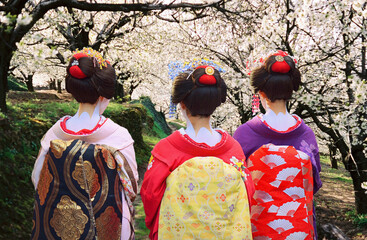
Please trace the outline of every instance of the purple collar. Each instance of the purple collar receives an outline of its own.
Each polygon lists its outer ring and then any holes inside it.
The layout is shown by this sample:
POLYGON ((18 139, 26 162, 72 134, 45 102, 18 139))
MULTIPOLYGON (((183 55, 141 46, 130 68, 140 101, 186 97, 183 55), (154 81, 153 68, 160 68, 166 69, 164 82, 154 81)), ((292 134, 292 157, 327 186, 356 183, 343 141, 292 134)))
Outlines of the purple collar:
POLYGON ((291 138, 291 137, 299 135, 305 132, 306 128, 306 124, 304 123, 302 119, 300 119, 301 123, 299 126, 286 132, 279 132, 271 129, 266 125, 263 123, 259 117, 254 117, 253 119, 247 122, 247 124, 251 129, 251 130, 260 135, 261 135, 266 138, 268 137, 271 138, 276 138, 280 139, 285 138, 291 138))

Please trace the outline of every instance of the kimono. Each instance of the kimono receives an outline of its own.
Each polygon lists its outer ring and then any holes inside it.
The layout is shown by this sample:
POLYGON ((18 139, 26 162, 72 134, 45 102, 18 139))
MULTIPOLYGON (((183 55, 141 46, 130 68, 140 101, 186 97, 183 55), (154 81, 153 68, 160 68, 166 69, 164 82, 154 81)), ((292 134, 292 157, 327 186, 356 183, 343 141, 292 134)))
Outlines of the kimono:
MULTIPOLYGON (((290 146, 297 150, 300 154, 305 153, 309 158, 311 165, 310 172, 312 172, 312 179, 309 180, 314 184, 312 191, 314 195, 321 187, 322 183, 319 174, 321 170, 319 154, 318 148, 315 136, 313 132, 298 116, 294 115, 292 116, 297 120, 296 124, 285 131, 279 131, 274 129, 265 122, 260 115, 253 118, 253 119, 242 125, 234 132, 234 137, 240 144, 246 156, 250 159, 254 157, 253 154, 259 154, 255 152, 264 146, 264 145, 269 144, 277 146, 282 146, 286 149, 290 146)), ((313 223, 315 234, 316 236, 316 221, 315 212, 313 206, 313 223)), ((276 170, 269 173, 277 174, 276 170)), ((299 163, 303 158, 299 157, 299 163)))
MULTIPOLYGON (((64 194, 56 197, 56 192, 61 192, 62 186, 58 187, 58 184, 66 181, 69 189, 72 189, 76 196, 82 199, 89 197, 91 202, 83 205, 91 204, 99 196, 98 191, 102 191, 101 195, 105 200, 106 204, 109 197, 117 195, 113 201, 116 201, 119 209, 114 209, 108 208, 109 213, 118 213, 113 215, 120 221, 119 225, 122 229, 116 232, 120 233, 117 239, 130 239, 133 235, 132 222, 133 208, 132 203, 137 193, 137 184, 138 176, 137 167, 133 145, 133 140, 127 130, 107 118, 102 117, 98 124, 91 130, 84 129, 78 132, 74 132, 66 128, 66 121, 71 117, 65 116, 53 125, 44 136, 41 142, 41 148, 32 173, 32 180, 36 189, 36 202, 35 206, 42 206, 52 198, 47 194, 50 192, 55 192, 52 196, 53 203, 50 202, 46 208, 50 208, 51 204, 56 206, 57 200, 61 203, 76 204, 80 202, 78 198, 74 200, 64 194), (85 172, 88 180, 88 186, 92 184, 96 186, 103 185, 96 189, 85 192, 90 187, 83 187, 82 179, 85 172), (64 172, 58 173, 60 168, 65 168, 64 172), (65 164, 58 166, 59 162, 65 162, 65 164), (115 185, 114 189, 110 189, 111 185, 115 185), (79 162, 84 160, 84 165, 79 162), (69 184, 73 183, 76 187, 69 184), (83 169, 79 169, 81 165, 83 169)), ((90 219, 98 217, 93 214, 86 214, 89 220, 83 225, 83 229, 96 229, 89 226, 90 219)), ((97 209, 105 209, 101 205, 103 201, 99 201, 97 209)), ((35 209, 35 219, 42 212, 35 209)), ((98 237, 100 240, 102 235, 108 236, 107 231, 103 235, 100 230, 98 237)), ((60 229, 57 236, 60 236, 64 230, 60 229)), ((108 214, 104 212, 105 219, 110 218, 108 214)), ((47 218, 45 218, 46 229, 50 223, 47 223, 47 218)), ((84 236, 81 230, 80 237, 84 236)), ((50 231, 56 236, 54 230, 50 231)), ((97 223, 95 218, 92 222, 97 223)), ((37 229, 32 232, 37 233, 37 229)), ((85 236, 90 237, 94 234, 85 236)))
POLYGON ((150 231, 149 239, 159 239, 202 238, 217 238, 229 233, 229 237, 234 232, 241 232, 241 238, 234 237, 233 239, 252 239, 249 218, 249 203, 254 191, 254 187, 251 178, 244 162, 245 157, 240 146, 228 133, 218 130, 222 137, 221 141, 212 147, 204 143, 196 143, 186 134, 176 131, 168 137, 162 140, 154 147, 150 161, 146 171, 140 193, 142 198, 146 215, 146 225, 150 231), (238 211, 242 210, 240 222, 230 226, 228 222, 220 220, 214 222, 214 219, 223 219, 222 213, 228 218, 237 206, 226 201, 238 200, 238 211), (240 187, 236 193, 236 199, 229 199, 234 195, 227 191, 235 180, 242 179, 235 185, 240 187), (217 179, 214 185, 216 193, 211 197, 209 193, 204 193, 200 190, 209 189, 212 183, 205 180, 213 181, 213 175, 217 179), (212 204, 210 209, 218 209, 218 212, 209 210, 208 204, 212 204), (224 203, 229 205, 224 208, 224 203))

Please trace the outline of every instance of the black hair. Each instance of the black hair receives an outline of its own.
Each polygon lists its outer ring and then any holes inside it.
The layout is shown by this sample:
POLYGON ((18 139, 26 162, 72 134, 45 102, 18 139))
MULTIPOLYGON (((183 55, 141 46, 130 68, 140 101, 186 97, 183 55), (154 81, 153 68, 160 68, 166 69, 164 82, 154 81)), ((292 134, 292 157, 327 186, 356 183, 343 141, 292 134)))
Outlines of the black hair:
POLYGON ((102 67, 102 70, 96 60, 90 57, 82 57, 77 60, 73 57, 72 57, 67 68, 66 83, 66 88, 67 92, 71 93, 74 98, 80 103, 89 103, 93 104, 97 102, 98 98, 101 96, 110 99, 114 96, 116 81, 116 74, 114 69, 108 62, 106 67, 102 67), (87 77, 83 79, 76 78, 71 75, 69 70, 74 60, 78 61, 78 65, 81 70, 87 77))
POLYGON ((173 85, 172 95, 172 99, 173 103, 177 104, 183 102, 192 116, 202 116, 207 117, 211 115, 220 104, 225 102, 227 93, 227 87, 219 72, 215 68, 213 75, 216 81, 214 85, 203 84, 199 82, 200 77, 206 74, 205 68, 198 68, 191 73, 183 73, 178 75, 175 79, 173 85))
POLYGON ((259 90, 265 93, 268 99, 273 102, 276 100, 287 100, 291 99, 293 91, 297 91, 301 83, 301 76, 300 72, 296 67, 294 60, 288 56, 284 56, 284 61, 289 65, 290 69, 287 73, 280 73, 272 71, 273 64, 277 62, 275 55, 272 55, 266 59, 263 65, 253 70, 250 78, 251 84, 256 94, 259 90))

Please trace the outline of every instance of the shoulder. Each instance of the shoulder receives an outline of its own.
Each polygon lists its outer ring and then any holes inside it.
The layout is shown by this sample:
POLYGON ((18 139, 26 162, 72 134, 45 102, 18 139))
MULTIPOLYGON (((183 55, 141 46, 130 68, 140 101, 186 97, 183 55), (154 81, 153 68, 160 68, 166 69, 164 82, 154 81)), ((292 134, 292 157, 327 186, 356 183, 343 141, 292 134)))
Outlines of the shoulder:
POLYGON ((169 167, 171 170, 171 167, 176 163, 177 165, 177 160, 178 160, 182 158, 187 154, 184 153, 173 144, 173 142, 177 141, 181 134, 177 131, 176 131, 167 137, 161 140, 156 144, 151 152, 154 159, 159 161, 163 163, 169 167))
POLYGON ((129 138, 131 138, 131 136, 128 130, 124 127, 123 127, 116 123, 112 120, 108 118, 105 124, 106 124, 106 126, 112 130, 116 135, 116 133, 121 134, 126 137, 129 138))
POLYGON ((227 137, 228 139, 226 144, 230 145, 230 152, 232 152, 236 154, 238 154, 242 156, 244 153, 241 145, 235 138, 231 136, 227 133, 228 136, 227 137))
POLYGON ((48 149, 52 140, 59 139, 59 137, 57 133, 61 128, 60 126, 61 122, 63 122, 65 118, 71 117, 67 115, 59 119, 45 134, 41 140, 41 147, 46 150, 48 149))
POLYGON ((128 130, 125 128, 119 125, 112 120, 108 118, 106 122, 104 123, 103 128, 100 129, 100 136, 106 139, 108 139, 108 142, 114 147, 118 149, 122 149, 125 148, 130 145, 133 144, 134 141, 131 136, 128 130))
POLYGON ((315 138, 315 135, 312 129, 302 120, 301 128, 300 128, 303 132, 303 134, 309 136, 307 137, 311 137, 315 138))
POLYGON ((238 141, 243 139, 250 135, 253 135, 256 130, 256 125, 257 127, 259 123, 261 123, 260 119, 256 116, 254 118, 243 124, 238 127, 234 133, 234 136, 233 134, 234 139, 238 141))
POLYGON ((171 143, 179 138, 180 138, 181 133, 180 135, 179 131, 176 131, 167 137, 159 141, 155 146, 152 151, 152 154, 158 157, 168 154, 170 154, 170 152, 175 152, 179 151, 174 147, 175 146, 171 143))
POLYGON ((236 132, 253 131, 254 131, 254 128, 261 123, 260 118, 257 116, 255 116, 255 117, 245 123, 241 125, 237 128, 236 132))

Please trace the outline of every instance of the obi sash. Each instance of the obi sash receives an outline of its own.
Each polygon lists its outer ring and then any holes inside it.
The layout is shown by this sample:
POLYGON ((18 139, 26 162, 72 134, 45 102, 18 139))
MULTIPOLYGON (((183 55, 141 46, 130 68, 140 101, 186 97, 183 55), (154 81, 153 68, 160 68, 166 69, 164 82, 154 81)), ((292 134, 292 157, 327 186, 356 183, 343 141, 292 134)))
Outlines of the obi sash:
POLYGON ((160 239, 247 239, 252 239, 249 206, 246 188, 242 178, 241 172, 232 166, 215 157, 195 157, 185 162, 173 171, 169 176, 166 181, 167 186, 160 206, 158 237, 160 239))
POLYGON ((256 190, 253 199, 253 204, 251 207, 251 216, 252 228, 254 240, 258 239, 295 240, 313 239, 313 187, 312 166, 310 158, 307 154, 297 150, 291 146, 277 146, 272 144, 268 144, 262 146, 251 155, 248 160, 247 165, 252 177, 256 190))
MULTIPOLYGON (((122 211, 122 196, 131 205, 131 197, 136 191, 136 185, 132 185, 133 174, 130 168, 125 169, 127 162, 120 152, 107 146, 89 144, 80 140, 65 141, 59 140, 52 140, 50 146, 49 151, 46 155, 35 195, 35 201, 33 219, 33 227, 31 239, 60 239, 64 240, 75 239, 121 239, 122 211), (124 166, 120 166, 115 159, 119 153, 124 162, 124 166)), ((132 215, 134 208, 129 208, 132 215)))

